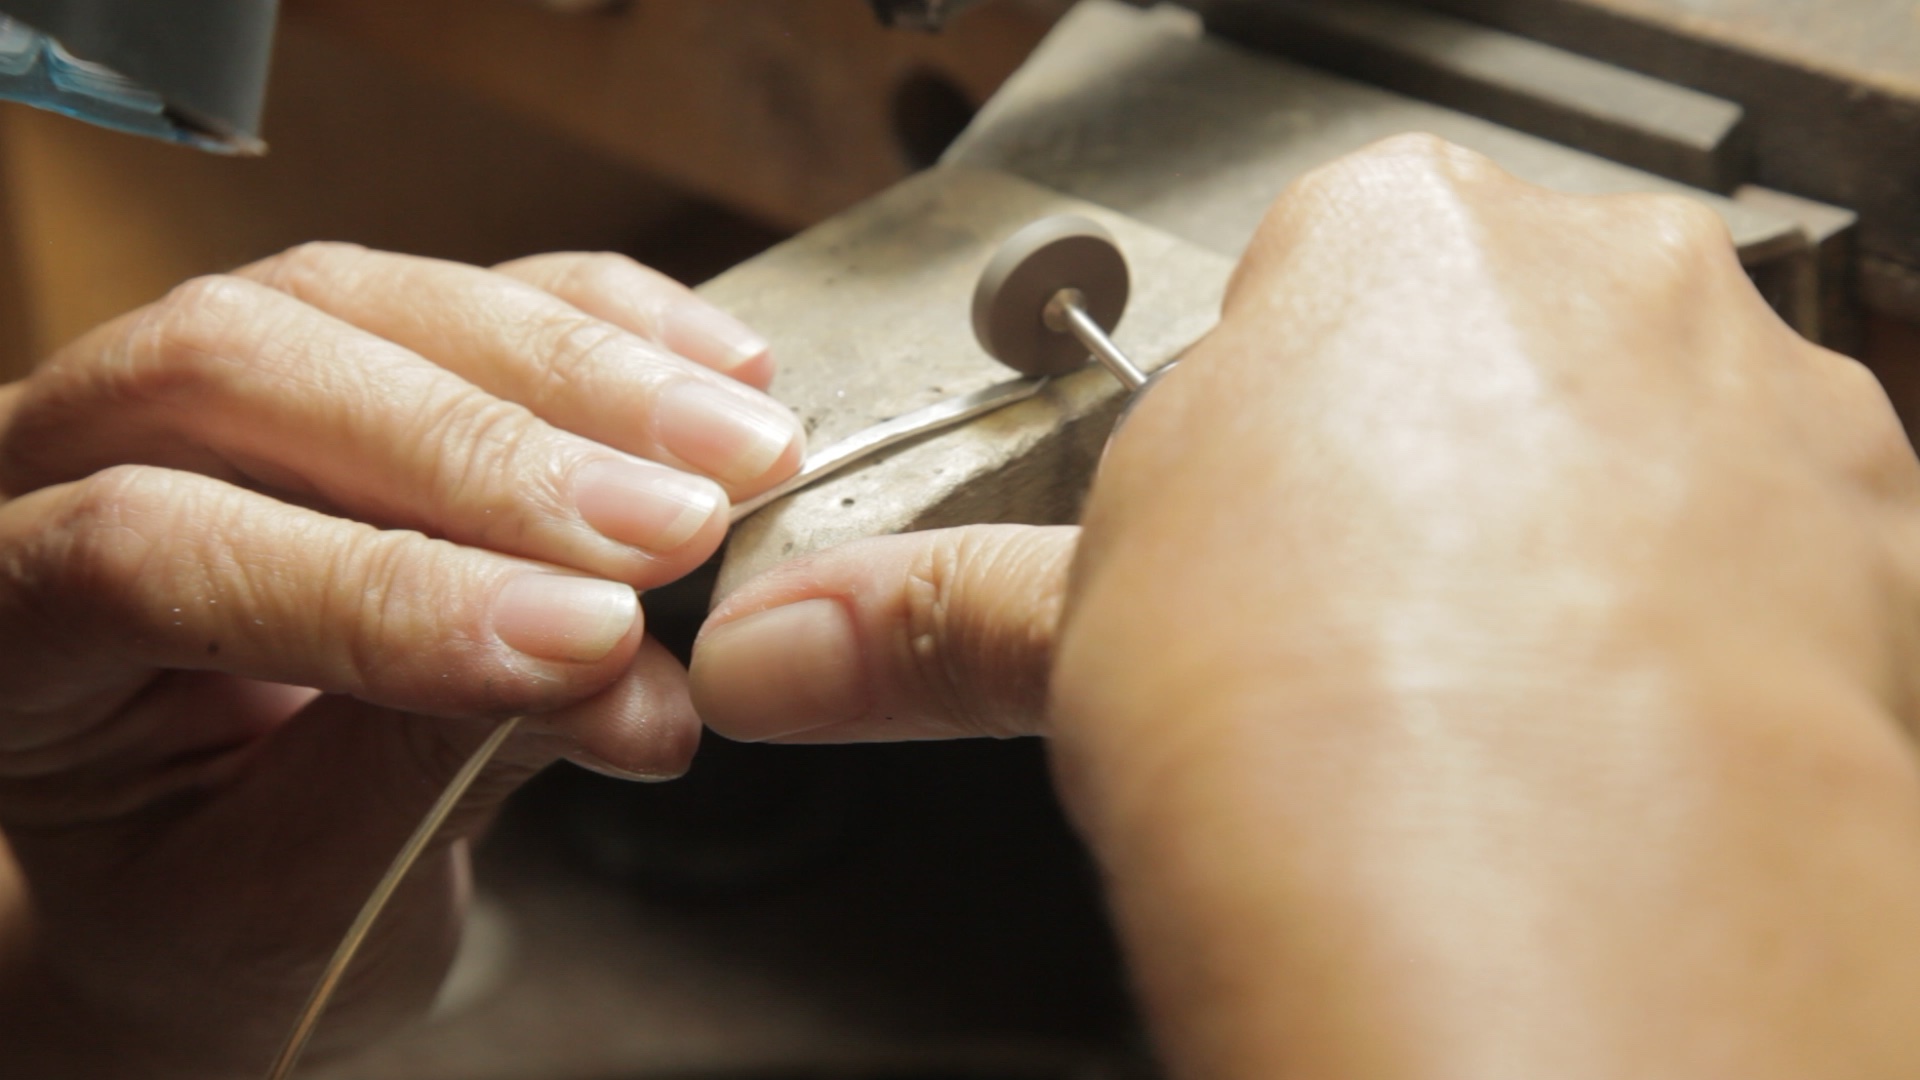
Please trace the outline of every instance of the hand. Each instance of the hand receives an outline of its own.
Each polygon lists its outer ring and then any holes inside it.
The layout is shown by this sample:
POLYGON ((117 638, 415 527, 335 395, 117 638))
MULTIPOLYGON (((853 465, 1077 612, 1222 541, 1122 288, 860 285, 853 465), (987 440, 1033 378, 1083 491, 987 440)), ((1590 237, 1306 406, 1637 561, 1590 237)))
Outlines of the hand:
POLYGON ((1429 139, 1398 139, 1318 171, 1280 198, 1246 254, 1217 329, 1133 414, 1096 482, 1066 588, 1067 537, 1008 531, 893 538, 818 557, 736 591, 717 612, 694 664, 695 704, 720 731, 774 737, 803 717, 808 738, 885 735, 904 716, 908 733, 1043 730, 1053 735, 1063 795, 1104 865, 1135 976, 1174 1073, 1187 1076, 1900 1076, 1920 1074, 1911 1021, 1920 999, 1920 782, 1914 769, 1920 468, 1882 392, 1864 368, 1795 337, 1753 292, 1716 217, 1684 199, 1562 196, 1517 181, 1477 156, 1429 139), (760 628, 785 619, 820 635, 790 655, 760 628), (735 681, 747 666, 780 674, 748 690, 735 681), (804 705, 778 720, 771 706, 791 690, 804 705), (1030 692, 983 723, 1007 687, 1030 692), (1041 553, 1000 583, 1022 547, 1041 553))
POLYGON ((500 717, 542 713, 508 747, 390 910, 322 1033, 335 1046, 401 1020, 431 999, 456 937, 467 840, 516 784, 559 755, 620 775, 666 778, 683 771, 699 737, 681 668, 644 630, 635 590, 666 583, 702 563, 724 534, 728 504, 789 476, 803 452, 797 421, 761 392, 773 372, 762 341, 670 280, 616 256, 547 255, 486 270, 323 243, 183 286, 161 302, 90 333, 0 395, 0 804, 19 879, 0 861, 0 1037, 9 1065, 33 1076, 258 1076, 342 931, 427 804, 500 717))

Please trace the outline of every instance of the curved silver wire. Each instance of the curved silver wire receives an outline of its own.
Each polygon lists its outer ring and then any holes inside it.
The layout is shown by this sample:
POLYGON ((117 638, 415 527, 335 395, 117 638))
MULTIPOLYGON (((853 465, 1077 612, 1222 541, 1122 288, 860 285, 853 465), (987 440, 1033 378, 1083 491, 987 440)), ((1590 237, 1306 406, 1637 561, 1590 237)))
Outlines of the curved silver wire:
MULTIPOLYGON (((470 757, 439 796, 367 898, 324 969, 267 1076, 267 1080, 288 1080, 298 1063, 348 968, 395 892, 474 781, 521 722, 517 716, 500 724, 470 757)), ((776 500, 902 442, 953 426, 1033 396, 1048 382, 1045 378, 1009 380, 966 395, 956 396, 868 428, 809 456, 803 469, 787 481, 732 508, 731 520, 735 522, 776 500)))
POLYGON ((1048 383, 1046 377, 1009 380, 968 394, 952 397, 864 429, 810 455, 800 472, 778 486, 733 506, 730 521, 737 522, 776 500, 808 486, 851 465, 908 440, 939 431, 1034 396, 1048 383))
POLYGON ((284 1080, 291 1075, 348 968, 394 893, 475 780, 519 725, 520 716, 503 720, 465 762, 433 804, 362 905, 354 921, 340 941, 298 1017, 268 1075, 268 1080, 284 1080))

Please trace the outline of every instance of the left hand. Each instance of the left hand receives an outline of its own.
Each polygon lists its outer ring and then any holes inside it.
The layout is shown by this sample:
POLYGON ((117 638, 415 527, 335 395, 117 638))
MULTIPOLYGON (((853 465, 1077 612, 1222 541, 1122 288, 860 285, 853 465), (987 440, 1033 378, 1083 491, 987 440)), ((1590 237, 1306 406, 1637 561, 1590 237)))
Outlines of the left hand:
POLYGON ((679 664, 644 632, 635 594, 697 568, 725 534, 728 497, 748 497, 791 474, 802 454, 798 422, 761 392, 773 372, 764 342, 677 283, 618 256, 546 255, 493 270, 321 243, 181 287, 164 300, 91 332, 0 393, 0 828, 0 983, 0 1074, 35 1077, 257 1077, 368 890, 447 780, 502 716, 532 714, 410 877, 343 988, 315 1049, 350 1045, 425 1008, 451 958, 466 892, 465 847, 511 790, 558 756, 622 775, 666 779, 684 770, 700 735, 679 664))

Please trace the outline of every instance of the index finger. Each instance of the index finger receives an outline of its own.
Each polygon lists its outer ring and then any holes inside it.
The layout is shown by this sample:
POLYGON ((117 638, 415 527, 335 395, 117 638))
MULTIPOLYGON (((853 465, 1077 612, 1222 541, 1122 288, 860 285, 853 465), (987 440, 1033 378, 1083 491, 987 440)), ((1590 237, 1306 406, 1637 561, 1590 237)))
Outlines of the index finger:
POLYGON ((657 343, 679 355, 762 391, 768 389, 775 371, 768 342, 756 332, 677 281, 626 256, 610 253, 557 252, 531 256, 496 265, 494 271, 538 287, 592 315, 657 343))

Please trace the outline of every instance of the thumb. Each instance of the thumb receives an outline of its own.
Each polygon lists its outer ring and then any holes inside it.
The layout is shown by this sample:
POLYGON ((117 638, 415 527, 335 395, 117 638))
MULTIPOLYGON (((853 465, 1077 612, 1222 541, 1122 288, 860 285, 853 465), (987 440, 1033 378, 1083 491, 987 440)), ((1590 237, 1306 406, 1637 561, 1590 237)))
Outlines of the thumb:
POLYGON ((693 702, 701 717, 720 734, 745 741, 843 742, 1040 734, 1055 635, 1077 527, 973 526, 864 540, 794 561, 749 582, 724 599, 701 632, 690 667, 693 702))

